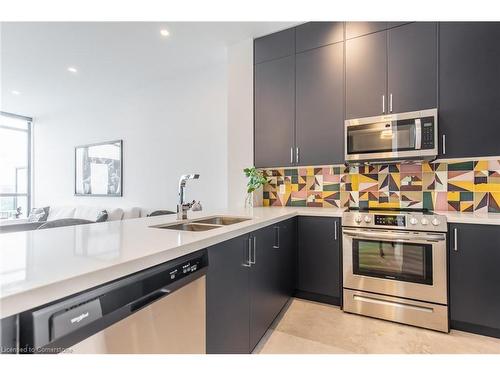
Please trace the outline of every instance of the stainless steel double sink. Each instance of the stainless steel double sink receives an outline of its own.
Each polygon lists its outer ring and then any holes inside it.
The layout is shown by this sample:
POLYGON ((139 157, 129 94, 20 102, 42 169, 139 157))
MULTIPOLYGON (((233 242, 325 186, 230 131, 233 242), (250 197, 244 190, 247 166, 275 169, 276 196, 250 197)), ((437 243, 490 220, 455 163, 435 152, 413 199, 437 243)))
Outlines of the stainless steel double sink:
POLYGON ((247 217, 229 216, 217 215, 213 216, 186 221, 179 223, 173 223, 154 225, 150 227, 152 228, 165 229, 196 232, 201 231, 205 231, 220 228, 229 225, 235 224, 252 219, 247 217))

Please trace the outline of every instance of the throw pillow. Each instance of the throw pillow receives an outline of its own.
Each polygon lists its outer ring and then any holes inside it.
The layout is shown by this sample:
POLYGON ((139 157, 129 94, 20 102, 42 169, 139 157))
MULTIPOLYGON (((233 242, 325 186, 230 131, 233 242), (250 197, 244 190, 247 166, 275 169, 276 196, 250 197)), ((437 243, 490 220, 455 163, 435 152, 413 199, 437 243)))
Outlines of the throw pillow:
POLYGON ((102 210, 98 215, 96 221, 97 223, 102 222, 103 222, 107 221, 108 217, 108 214, 106 210, 102 210))
POLYGON ((28 217, 28 221, 31 222, 39 222, 46 221, 48 217, 50 207, 48 205, 47 207, 35 208, 32 209, 28 217))

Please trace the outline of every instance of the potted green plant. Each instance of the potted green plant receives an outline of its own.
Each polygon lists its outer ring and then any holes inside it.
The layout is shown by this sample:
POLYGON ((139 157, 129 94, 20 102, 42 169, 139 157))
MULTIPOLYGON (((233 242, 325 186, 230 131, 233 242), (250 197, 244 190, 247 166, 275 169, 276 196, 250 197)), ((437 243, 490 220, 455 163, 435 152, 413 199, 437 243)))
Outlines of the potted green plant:
POLYGON ((245 207, 252 207, 262 205, 262 189, 264 185, 269 181, 264 175, 262 171, 254 167, 244 169, 245 176, 248 178, 247 187, 247 194, 245 202, 245 207))

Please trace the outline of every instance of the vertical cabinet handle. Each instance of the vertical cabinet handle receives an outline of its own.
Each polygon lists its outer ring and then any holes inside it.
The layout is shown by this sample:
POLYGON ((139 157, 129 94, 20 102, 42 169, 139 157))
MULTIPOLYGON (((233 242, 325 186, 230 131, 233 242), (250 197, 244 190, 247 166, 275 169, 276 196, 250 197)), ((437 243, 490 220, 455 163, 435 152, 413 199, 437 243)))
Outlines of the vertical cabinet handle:
POLYGON ((338 224, 337 220, 334 220, 334 239, 337 240, 338 240, 338 224))
POLYGON ((454 237, 454 245, 453 249, 454 251, 458 251, 458 229, 456 228, 453 229, 454 237))
POLYGON ((383 94, 382 97, 382 112, 384 115, 385 111, 385 94, 383 94))
POLYGON ((442 136, 442 151, 443 155, 446 154, 446 136, 444 133, 442 136))
POLYGON ((273 247, 273 248, 278 249, 280 248, 280 227, 278 226, 276 226, 274 227, 275 231, 275 241, 273 247))
POLYGON ((256 264, 256 238, 255 236, 251 236, 253 237, 253 261, 250 263, 254 265, 256 264))
POLYGON ((299 147, 296 147, 296 163, 299 163, 300 155, 299 147))
POLYGON ((252 249, 252 240, 251 236, 249 236, 247 244, 248 245, 247 250, 248 250, 247 254, 247 258, 245 263, 243 264, 241 264, 245 267, 251 267, 251 254, 250 256, 252 249))
POLYGON ((290 164, 293 164, 294 163, 293 158, 293 147, 291 147, 290 150, 290 164))
POLYGON ((391 92, 389 99, 389 112, 392 113, 393 111, 393 95, 391 92))

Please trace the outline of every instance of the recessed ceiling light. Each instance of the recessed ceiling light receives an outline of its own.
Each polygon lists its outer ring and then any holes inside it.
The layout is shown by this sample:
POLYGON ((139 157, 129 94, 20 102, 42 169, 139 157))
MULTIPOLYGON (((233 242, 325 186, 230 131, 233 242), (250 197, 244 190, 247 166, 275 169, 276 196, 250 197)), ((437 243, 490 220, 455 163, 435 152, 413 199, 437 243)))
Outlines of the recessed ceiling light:
POLYGON ((161 35, 165 37, 170 35, 169 31, 166 29, 161 29, 160 32, 161 35))
POLYGON ((68 67, 67 70, 68 71, 72 73, 76 73, 79 71, 74 67, 68 67))
POLYGON ((22 93, 16 90, 12 90, 11 92, 13 95, 17 95, 17 96, 21 94, 22 93))

